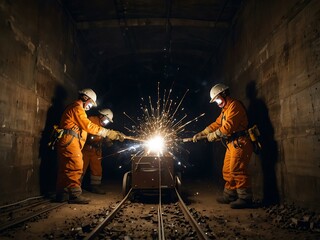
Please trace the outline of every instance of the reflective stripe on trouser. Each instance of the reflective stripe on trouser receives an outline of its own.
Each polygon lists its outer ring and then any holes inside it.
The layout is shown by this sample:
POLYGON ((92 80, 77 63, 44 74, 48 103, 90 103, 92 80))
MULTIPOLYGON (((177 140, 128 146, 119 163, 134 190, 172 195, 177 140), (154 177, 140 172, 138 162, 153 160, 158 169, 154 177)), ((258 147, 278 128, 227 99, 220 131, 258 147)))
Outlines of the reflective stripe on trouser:
POLYGON ((252 199, 252 194, 251 189, 245 188, 240 188, 236 190, 238 195, 238 197, 239 199, 250 200, 252 199))
POLYGON ((91 174, 91 185, 100 185, 101 183, 102 176, 96 176, 91 174))
POLYGON ((231 142, 227 145, 228 147, 225 155, 223 169, 223 177, 226 182, 225 185, 225 189, 232 190, 239 189, 243 188, 246 189, 251 187, 251 185, 248 173, 248 167, 253 150, 252 145, 249 139, 240 137, 238 143, 241 144, 241 147, 235 147, 233 142, 231 142))
POLYGON ((84 175, 88 167, 89 166, 90 166, 91 184, 95 185, 100 184, 101 184, 102 174, 102 164, 101 166, 102 159, 102 155, 101 150, 99 151, 98 149, 98 152, 95 148, 89 149, 87 147, 83 149, 83 162, 84 160, 83 175, 84 175))
POLYGON ((66 192, 66 189, 69 194, 74 193, 80 195, 81 193, 81 184, 80 179, 82 174, 83 166, 82 153, 79 146, 79 142, 77 145, 77 141, 73 141, 69 146, 65 147, 58 146, 58 170, 56 190, 58 192, 66 192))
POLYGON ((77 197, 81 195, 82 191, 81 187, 70 187, 72 188, 68 188, 68 192, 69 196, 77 197))

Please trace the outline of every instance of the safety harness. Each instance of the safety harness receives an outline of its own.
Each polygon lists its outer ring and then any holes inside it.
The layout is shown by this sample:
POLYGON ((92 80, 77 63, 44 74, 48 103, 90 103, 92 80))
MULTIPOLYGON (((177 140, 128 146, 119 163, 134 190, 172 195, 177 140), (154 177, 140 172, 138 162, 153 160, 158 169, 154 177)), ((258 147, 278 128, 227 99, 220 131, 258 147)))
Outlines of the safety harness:
MULTIPOLYGON (((257 124, 246 130, 238 131, 233 133, 225 138, 226 144, 222 141, 223 145, 227 148, 227 143, 228 145, 231 141, 236 149, 243 146, 239 143, 239 138, 242 137, 249 137, 250 140, 253 145, 253 149, 254 153, 259 154, 262 148, 259 140, 260 134, 260 132, 257 126, 257 124)), ((223 122, 223 120, 226 120, 226 118, 223 111, 223 113, 221 121, 221 126, 223 122)), ((240 102, 244 109, 247 115, 246 109, 242 102, 240 100, 240 102)))
POLYGON ((63 134, 68 134, 79 139, 80 139, 80 134, 75 132, 74 130, 70 129, 63 129, 64 133, 63 131, 63 134))
POLYGON ((255 125, 247 130, 245 130, 239 131, 232 134, 226 138, 225 137, 226 143, 225 145, 227 149, 228 148, 227 145, 228 143, 232 142, 234 147, 237 148, 242 147, 242 146, 239 142, 239 138, 242 137, 249 137, 250 140, 253 145, 253 149, 254 153, 259 154, 262 148, 259 140, 260 134, 260 132, 257 126, 258 125, 255 125))
POLYGON ((71 135, 72 137, 66 144, 62 145, 62 147, 66 147, 70 145, 74 138, 76 138, 81 139, 80 134, 71 129, 63 129, 63 135, 71 135))
POLYGON ((53 128, 52 134, 51 134, 49 143, 48 144, 49 148, 50 146, 52 150, 54 150, 56 143, 61 139, 63 135, 71 135, 72 137, 67 143, 62 146, 62 147, 66 147, 70 145, 74 138, 81 139, 80 133, 78 133, 72 129, 60 129, 58 125, 54 125, 53 128))
POLYGON ((248 135, 248 131, 246 130, 242 130, 244 131, 239 131, 231 134, 231 136, 227 137, 226 142, 227 144, 231 142, 233 142, 233 146, 236 148, 240 147, 241 149, 242 145, 239 142, 239 138, 242 137, 247 137, 248 135))

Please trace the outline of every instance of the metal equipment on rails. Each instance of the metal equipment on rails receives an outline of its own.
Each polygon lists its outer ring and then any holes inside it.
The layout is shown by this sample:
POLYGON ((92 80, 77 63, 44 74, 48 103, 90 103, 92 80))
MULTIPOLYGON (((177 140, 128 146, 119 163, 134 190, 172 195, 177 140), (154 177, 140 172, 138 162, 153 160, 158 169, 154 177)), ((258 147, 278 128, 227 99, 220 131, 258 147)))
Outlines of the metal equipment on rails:
POLYGON ((142 156, 136 156, 132 157, 131 162, 131 171, 126 172, 123 177, 123 184, 122 189, 124 197, 129 191, 132 188, 133 193, 138 193, 155 192, 159 190, 170 191, 176 189, 180 192, 181 190, 181 173, 176 169, 174 156, 167 156, 146 155, 142 156))

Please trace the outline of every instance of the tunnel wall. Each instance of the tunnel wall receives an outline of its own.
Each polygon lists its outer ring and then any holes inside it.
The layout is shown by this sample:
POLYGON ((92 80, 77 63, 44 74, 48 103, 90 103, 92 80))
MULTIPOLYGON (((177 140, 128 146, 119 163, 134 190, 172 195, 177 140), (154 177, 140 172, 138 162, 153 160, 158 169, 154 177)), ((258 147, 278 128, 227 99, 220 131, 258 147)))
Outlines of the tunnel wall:
POLYGON ((320 157, 319 152, 320 104, 320 1, 315 0, 293 1, 266 1, 250 0, 245 3, 240 13, 229 37, 223 73, 224 78, 230 86, 232 94, 244 102, 253 121, 257 123, 262 133, 261 138, 263 148, 261 154, 253 156, 250 168, 252 174, 254 194, 256 198, 271 201, 293 202, 301 206, 320 209, 320 157))
POLYGON ((58 1, 0 1, 0 78, 1 82, 0 93, 0 179, 0 204, 11 202, 39 195, 42 191, 42 187, 47 188, 54 183, 54 172, 55 161, 51 152, 48 152, 47 143, 49 132, 52 128, 52 124, 60 120, 60 112, 64 109, 65 102, 74 97, 77 87, 86 74, 83 70, 82 53, 78 46, 75 28, 67 13, 63 11, 58 1), (51 108, 51 116, 47 115, 51 108))

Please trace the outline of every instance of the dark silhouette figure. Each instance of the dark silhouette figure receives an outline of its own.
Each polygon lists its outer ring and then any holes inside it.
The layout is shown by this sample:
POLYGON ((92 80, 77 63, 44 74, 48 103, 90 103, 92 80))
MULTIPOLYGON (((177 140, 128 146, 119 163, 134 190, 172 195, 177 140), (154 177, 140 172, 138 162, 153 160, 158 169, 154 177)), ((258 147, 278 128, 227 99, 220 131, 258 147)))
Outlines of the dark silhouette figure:
POLYGON ((263 204, 269 206, 267 205, 277 204, 279 201, 279 193, 277 189, 277 184, 275 170, 275 165, 278 158, 277 148, 277 144, 274 138, 274 129, 270 120, 268 110, 263 100, 257 98, 257 94, 256 83, 252 81, 247 84, 246 90, 246 94, 249 101, 248 111, 249 125, 250 127, 256 124, 260 131, 261 135, 259 140, 262 146, 262 150, 260 151, 259 156, 261 163, 263 174, 263 204))
POLYGON ((46 122, 40 141, 39 155, 41 160, 40 167, 40 191, 42 195, 48 196, 55 193, 55 189, 57 174, 57 153, 55 149, 51 149, 48 145, 53 128, 54 125, 59 125, 60 119, 62 114, 65 107, 64 102, 67 96, 67 92, 65 90, 62 86, 56 86, 55 93, 52 99, 52 104, 47 113, 46 122))

